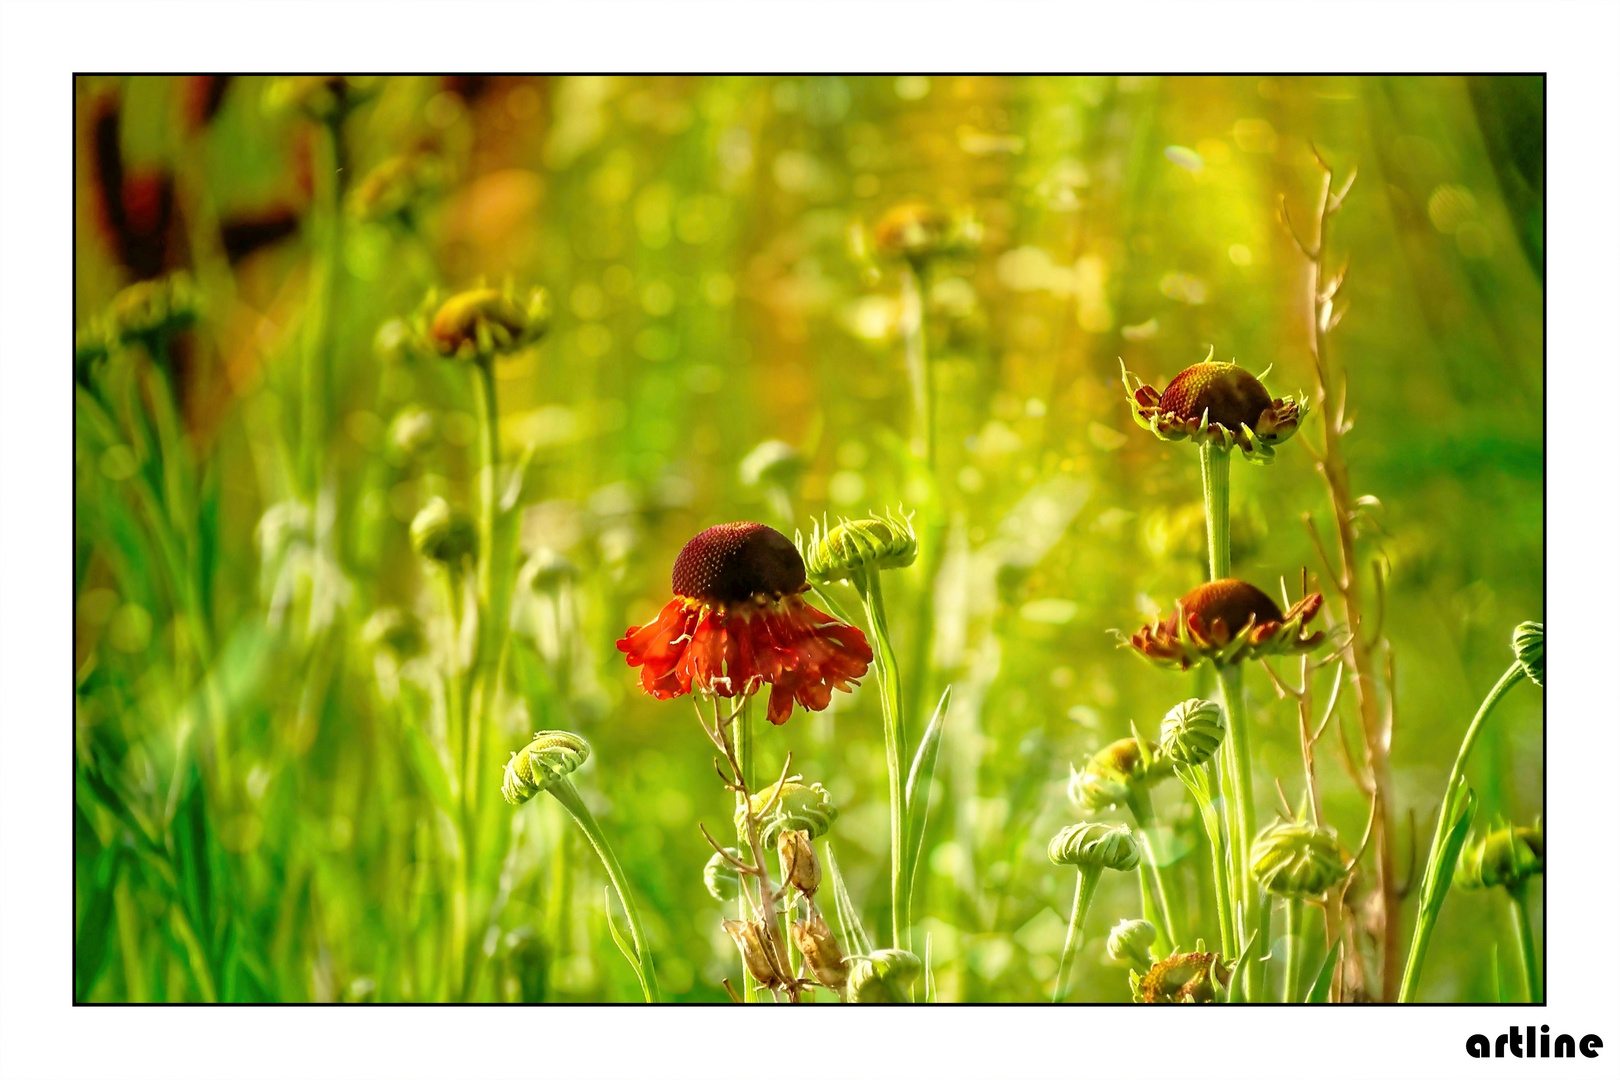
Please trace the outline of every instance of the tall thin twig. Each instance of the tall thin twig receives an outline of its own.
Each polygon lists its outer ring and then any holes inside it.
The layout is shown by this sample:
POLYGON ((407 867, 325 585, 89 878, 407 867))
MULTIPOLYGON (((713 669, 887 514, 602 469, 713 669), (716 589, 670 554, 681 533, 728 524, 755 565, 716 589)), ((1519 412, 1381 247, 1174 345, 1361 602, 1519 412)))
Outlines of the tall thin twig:
MULTIPOLYGON (((1372 831, 1375 848, 1376 888, 1370 893, 1363 921, 1381 942, 1381 999, 1394 999, 1400 975, 1400 903, 1394 863, 1395 811, 1390 755, 1394 718, 1392 683, 1383 688, 1391 703, 1387 708, 1380 703, 1377 683, 1378 653, 1390 647, 1381 636, 1381 617, 1367 622, 1356 548, 1356 509, 1341 442, 1353 423, 1347 418, 1345 373, 1331 369, 1325 347, 1327 337, 1344 313, 1344 304, 1337 300, 1348 266, 1331 275, 1326 268, 1327 221, 1338 211, 1356 179, 1354 169, 1336 190, 1334 172, 1312 148, 1323 175, 1311 222, 1314 235, 1308 243, 1294 227, 1284 199, 1280 216, 1307 264, 1306 280, 1311 315, 1307 334, 1316 383, 1316 402, 1323 419, 1324 439, 1315 464, 1327 487, 1334 515, 1338 545, 1337 559, 1325 565, 1351 639, 1345 657, 1361 721, 1364 772, 1354 771, 1359 783, 1363 781, 1377 809, 1372 831)), ((1312 526, 1310 531, 1326 563, 1328 554, 1312 526)))

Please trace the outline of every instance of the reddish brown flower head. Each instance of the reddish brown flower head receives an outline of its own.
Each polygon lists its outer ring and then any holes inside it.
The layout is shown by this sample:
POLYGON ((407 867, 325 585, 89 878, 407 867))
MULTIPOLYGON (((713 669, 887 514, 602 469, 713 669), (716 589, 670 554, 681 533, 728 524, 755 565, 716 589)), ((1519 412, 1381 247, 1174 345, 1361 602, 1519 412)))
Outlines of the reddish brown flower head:
POLYGON ((767 715, 773 724, 786 723, 795 701, 811 711, 827 707, 833 689, 849 691, 866 672, 874 656, 861 631, 815 608, 802 598, 807 586, 804 562, 790 540, 769 526, 745 522, 711 527, 689 541, 676 559, 671 580, 674 597, 651 624, 631 627, 617 644, 632 667, 642 667, 640 682, 646 693, 663 700, 695 691, 727 698, 754 693, 763 683, 772 686, 767 715))
POLYGON ((1187 669, 1205 658, 1220 666, 1269 655, 1311 651, 1323 640, 1323 633, 1308 634, 1305 628, 1321 608, 1323 599, 1320 593, 1309 594, 1284 612, 1261 589, 1238 579, 1227 578, 1199 585, 1177 601, 1175 615, 1144 627, 1129 639, 1129 646, 1149 659, 1187 669))
POLYGON ((1131 372, 1121 369, 1135 421, 1165 441, 1190 438, 1196 443, 1210 442, 1226 450, 1236 445, 1252 460, 1269 461, 1273 455, 1272 447, 1293 435, 1309 406, 1303 397, 1273 398, 1258 378, 1234 363, 1205 361, 1187 368, 1172 379, 1162 393, 1145 384, 1131 372))

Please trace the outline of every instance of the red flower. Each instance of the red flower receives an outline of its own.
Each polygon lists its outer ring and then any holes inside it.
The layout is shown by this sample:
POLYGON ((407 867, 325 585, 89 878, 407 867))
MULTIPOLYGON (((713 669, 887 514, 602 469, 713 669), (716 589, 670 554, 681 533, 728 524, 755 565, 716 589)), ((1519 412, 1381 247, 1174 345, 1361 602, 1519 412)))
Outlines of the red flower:
POLYGON ((1219 666, 1274 655, 1309 652, 1325 639, 1321 632, 1309 633, 1306 628, 1324 603, 1321 593, 1308 594, 1284 612, 1262 590, 1242 580, 1227 578, 1199 585, 1177 601, 1175 615, 1143 627, 1125 643, 1146 658, 1186 670, 1205 658, 1219 666))
POLYGON ((815 608, 801 597, 808 587, 803 560, 790 540, 763 524, 743 522, 712 527, 695 536, 680 552, 671 574, 674 597, 651 624, 630 627, 617 644, 632 667, 642 667, 640 682, 645 692, 661 700, 697 691, 726 698, 751 694, 763 684, 772 685, 767 716, 774 725, 787 721, 795 701, 811 711, 826 708, 833 688, 848 692, 866 671, 874 655, 861 631, 815 608))

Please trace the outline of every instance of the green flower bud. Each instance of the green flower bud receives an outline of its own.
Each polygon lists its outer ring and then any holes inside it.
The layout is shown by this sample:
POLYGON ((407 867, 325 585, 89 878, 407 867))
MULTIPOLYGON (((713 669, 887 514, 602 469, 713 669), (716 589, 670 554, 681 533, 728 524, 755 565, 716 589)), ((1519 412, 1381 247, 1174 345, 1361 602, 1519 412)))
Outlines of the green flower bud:
POLYGON ((1133 972, 1130 980, 1134 1000, 1140 1003, 1209 1003, 1216 1000, 1231 978, 1231 973, 1217 953, 1203 950, 1201 940, 1196 951, 1172 954, 1152 965, 1146 973, 1139 977, 1133 972))
POLYGON ((410 527, 410 538, 413 549, 427 559, 447 565, 458 565, 465 559, 475 556, 478 545, 477 527, 471 516, 464 511, 454 510, 441 498, 434 497, 417 513, 410 527))
POLYGON ((433 153, 410 153, 389 158, 378 165, 359 182, 348 196, 348 212, 361 221, 378 221, 393 220, 408 224, 416 207, 444 189, 447 179, 447 169, 443 160, 433 153))
POLYGON ((512 805, 520 805, 579 768, 589 757, 589 746, 581 737, 566 731, 555 730, 538 732, 527 746, 513 754, 506 766, 502 786, 503 797, 512 805))
POLYGON ((418 406, 407 406, 396 413, 388 426, 385 442, 388 459, 396 467, 403 467, 418 458, 435 444, 437 434, 434 414, 418 406))
POLYGON ((886 514, 882 517, 844 521, 828 530, 824 522, 813 529, 808 545, 800 545, 809 579, 823 584, 854 579, 868 572, 908 567, 918 556, 918 539, 909 514, 886 514))
POLYGON ((1123 919, 1110 930, 1105 951, 1110 959, 1117 963, 1124 964, 1146 971, 1152 967, 1150 948, 1156 940, 1157 932, 1152 923, 1142 919, 1123 919))
POLYGON ((922 969, 921 960, 913 953, 900 949, 880 949, 868 956, 857 959, 849 976, 850 998, 852 1002, 865 1004, 909 1002, 909 986, 922 969))
POLYGON ((1339 842, 1334 830, 1301 822, 1277 821, 1263 829, 1254 839, 1251 851, 1251 873, 1265 892, 1289 899, 1316 899, 1344 880, 1349 872, 1349 855, 1339 842))
POLYGON ((553 592, 565 584, 577 579, 579 572, 578 567, 564 555, 548 547, 540 547, 528 561, 531 588, 537 592, 553 592))
POLYGON ((871 246, 879 257, 893 261, 906 261, 918 268, 940 255, 966 255, 976 250, 982 240, 980 224, 965 214, 953 215, 922 202, 905 202, 891 208, 871 228, 871 246))
POLYGON ((367 621, 362 630, 362 640, 371 647, 385 649, 401 660, 422 652, 423 640, 422 629, 415 618, 397 608, 384 607, 378 609, 367 621))
POLYGON ((1209 761, 1218 750, 1226 729, 1223 711, 1217 703, 1201 699, 1190 699, 1177 704, 1165 715, 1161 728, 1160 737, 1165 756, 1175 764, 1187 767, 1195 767, 1209 761))
POLYGON ((1133 788, 1143 791, 1173 772, 1171 762, 1160 754, 1157 744, 1133 736, 1118 740, 1105 746, 1090 758, 1081 772, 1071 774, 1068 791, 1070 799, 1089 810, 1100 810, 1130 802, 1133 788))
POLYGON ((751 488, 772 485, 790 489, 796 485, 807 464, 802 454, 794 447, 780 440, 771 439, 760 443, 744 457, 739 467, 739 476, 743 483, 751 488))
POLYGON ((306 74, 276 78, 266 86, 263 102, 266 112, 273 115, 296 111, 313 120, 328 122, 339 120, 351 110, 377 93, 378 79, 374 76, 335 76, 306 74))
POLYGON ((1501 886, 1511 891, 1523 887, 1533 875, 1544 873, 1544 839, 1542 823, 1538 820, 1529 827, 1501 827, 1471 840, 1462 853, 1457 864, 1456 881, 1463 888, 1474 889, 1501 886))
POLYGON ((1544 623, 1528 621, 1520 624, 1515 630, 1512 639, 1512 645, 1516 658, 1523 667, 1528 677, 1538 686, 1545 687, 1544 623))
POLYGON ((1135 869, 1140 858, 1140 848, 1132 830, 1125 825, 1085 822, 1064 827, 1049 842, 1048 857, 1054 864, 1074 866, 1079 869, 1109 869, 1123 871, 1135 869))
MULTIPOLYGON (((777 799, 778 785, 774 784, 753 795, 750 804, 754 814, 761 817, 761 839, 766 846, 774 847, 781 832, 786 829, 806 832, 812 841, 826 834, 838 816, 838 809, 821 783, 802 784, 802 777, 795 775, 780 783, 781 796, 777 799)), ((734 823, 740 829, 745 824, 739 812, 734 823)))
MULTIPOLYGON (((717 851, 704 866, 703 878, 706 889, 716 900, 723 902, 737 899, 740 893, 740 873, 735 866, 717 851)), ((739 860, 741 856, 737 848, 727 847, 724 852, 739 860)))

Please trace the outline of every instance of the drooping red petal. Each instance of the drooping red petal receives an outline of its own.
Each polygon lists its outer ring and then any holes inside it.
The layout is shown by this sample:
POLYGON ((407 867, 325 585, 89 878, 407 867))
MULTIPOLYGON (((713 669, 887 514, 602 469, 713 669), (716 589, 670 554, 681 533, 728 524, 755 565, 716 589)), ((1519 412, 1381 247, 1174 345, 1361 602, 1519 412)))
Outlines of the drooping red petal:
POLYGON ((642 667, 640 681, 644 691, 658 699, 667 699, 690 691, 690 678, 683 676, 682 669, 691 635, 700 613, 698 609, 689 607, 681 598, 675 598, 666 605, 652 622, 642 626, 629 628, 617 646, 632 667, 642 667))

